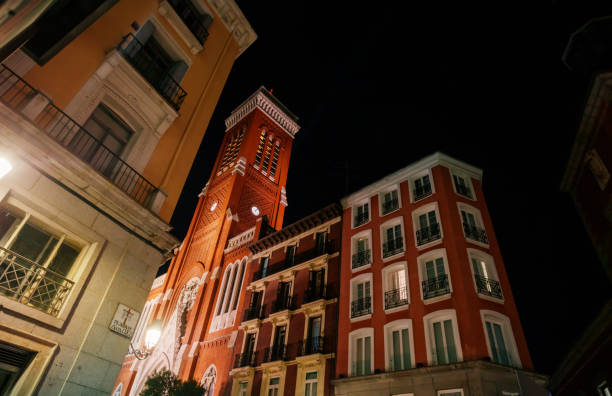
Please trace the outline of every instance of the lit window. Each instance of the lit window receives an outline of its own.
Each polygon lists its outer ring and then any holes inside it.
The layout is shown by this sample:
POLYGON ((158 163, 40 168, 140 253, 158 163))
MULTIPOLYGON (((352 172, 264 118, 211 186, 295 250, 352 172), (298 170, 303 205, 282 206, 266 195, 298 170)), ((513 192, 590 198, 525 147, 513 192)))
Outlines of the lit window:
POLYGON ((211 212, 215 210, 218 204, 218 202, 216 201, 211 205, 210 210, 211 212))
POLYGON ((471 262, 474 278, 477 293, 482 296, 492 297, 498 299, 503 299, 503 296, 500 283, 499 283, 496 269, 492 257, 489 255, 476 249, 468 249, 468 254, 471 262))
POLYGON ((383 270, 384 305, 385 310, 406 306, 409 302, 408 274, 405 261, 385 267, 383 270))
POLYGON ((262 166, 262 170, 265 174, 267 172, 270 159, 272 151, 272 144, 273 137, 269 136, 264 152, 264 157, 262 166))
POLYGON ((256 153, 255 161, 254 165, 258 168, 261 164, 261 163, 264 147, 266 140, 266 131, 262 130, 259 138, 258 147, 256 153))

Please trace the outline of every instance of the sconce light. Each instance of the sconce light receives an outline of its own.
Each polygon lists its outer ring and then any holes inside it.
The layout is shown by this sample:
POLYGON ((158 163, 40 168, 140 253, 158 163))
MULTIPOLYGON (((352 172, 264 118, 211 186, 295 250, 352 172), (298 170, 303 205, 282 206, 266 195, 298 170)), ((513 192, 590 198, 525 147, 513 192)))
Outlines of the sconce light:
POLYGON ((161 336, 162 328, 162 320, 156 319, 147 327, 145 334, 144 349, 135 349, 130 342, 130 353, 133 353, 136 358, 140 360, 146 359, 150 355, 152 350, 157 344, 161 336))
POLYGON ((8 160, 2 157, 0 157, 0 179, 2 178, 12 170, 12 166, 8 160))

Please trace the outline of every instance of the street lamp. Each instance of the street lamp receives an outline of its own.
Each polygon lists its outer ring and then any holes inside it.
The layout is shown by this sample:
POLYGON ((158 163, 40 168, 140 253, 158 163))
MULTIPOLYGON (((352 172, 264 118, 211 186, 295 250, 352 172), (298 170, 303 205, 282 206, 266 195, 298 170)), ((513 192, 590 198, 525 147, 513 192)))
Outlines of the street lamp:
POLYGON ((130 353, 133 353, 135 357, 139 360, 145 359, 150 355, 152 350, 157 344, 161 336, 162 328, 162 320, 156 319, 146 328, 145 336, 144 349, 135 349, 130 341, 130 353))
POLYGON ((2 157, 0 157, 0 179, 2 178, 8 173, 12 170, 12 166, 8 160, 2 157))

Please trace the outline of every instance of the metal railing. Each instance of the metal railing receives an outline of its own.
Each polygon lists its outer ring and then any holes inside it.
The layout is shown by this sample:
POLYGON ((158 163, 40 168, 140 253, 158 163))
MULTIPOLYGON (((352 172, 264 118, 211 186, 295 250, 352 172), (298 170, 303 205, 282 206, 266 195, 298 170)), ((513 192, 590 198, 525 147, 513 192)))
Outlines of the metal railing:
POLYGON ((496 280, 492 279, 479 275, 475 275, 475 280, 477 288, 478 293, 490 296, 499 299, 503 299, 500 283, 496 280))
POLYGON ((354 227, 356 227, 366 223, 369 219, 369 213, 361 213, 363 214, 359 214, 354 217, 354 227))
POLYGON ((432 223, 431 225, 423 227, 416 231, 416 235, 417 243, 419 246, 436 240, 441 238, 440 227, 438 223, 432 223))
POLYGON ((467 186, 455 183, 456 192, 459 194, 469 198, 472 198, 472 194, 470 190, 467 186))
POLYGON ((285 310, 291 310, 295 309, 294 302, 294 296, 288 295, 283 297, 284 296, 277 297, 277 298, 272 306, 272 308, 270 313, 274 313, 279 312, 285 310))
POLYGON ((404 251, 403 239, 401 237, 399 238, 393 239, 383 243, 383 258, 386 258, 402 252, 404 251))
POLYGON ((385 309, 389 309, 409 304, 409 291, 407 287, 402 287, 397 289, 396 289, 385 292, 385 309))
POLYGON ((236 354, 234 361, 234 368, 247 367, 247 366, 254 367, 256 366, 256 359, 257 355, 256 351, 253 351, 249 353, 236 354))
POLYGON ((466 237, 473 240, 488 244, 488 240, 487 235, 485 230, 476 226, 467 223, 463 223, 463 227, 466 237))
POLYGON ((287 349, 286 345, 282 344, 276 344, 271 347, 265 348, 264 353, 264 358, 263 362, 269 362, 283 360, 287 360, 287 349))
POLYGON ((249 306, 245 312, 244 311, 243 321, 247 321, 255 319, 263 319, 265 316, 265 304, 262 304, 258 306, 249 306))
POLYGON ((176 13, 194 35, 201 45, 204 43, 209 34, 208 30, 203 22, 203 16, 190 0, 168 0, 174 9, 176 13))
POLYGON ((388 201, 383 202, 382 209, 382 214, 385 215, 399 208, 399 200, 397 199, 393 199, 388 201))
POLYGON ((264 271, 262 267, 253 274, 253 281, 261 279, 265 276, 268 276, 277 273, 293 266, 297 265, 325 254, 332 254, 337 250, 334 241, 327 241, 323 247, 316 247, 295 255, 278 263, 270 265, 264 271))
POLYGON ((353 318, 369 314, 371 314, 371 296, 365 297, 351 302, 351 318, 353 318))
POLYGON ((365 249, 367 250, 359 251, 352 255, 352 268, 355 269, 365 265, 371 264, 371 250, 369 249, 365 249))
POLYGON ((426 299, 450 293, 450 291, 448 279, 448 275, 443 274, 436 277, 422 281, 423 298, 426 299))
POLYGON ((314 336, 298 342, 297 356, 304 356, 318 353, 322 354, 327 352, 325 348, 326 344, 330 344, 328 338, 327 342, 324 337, 320 336, 314 336))
POLYGON ((158 56, 152 52, 132 34, 130 33, 123 37, 117 48, 117 49, 124 57, 154 88, 175 110, 179 110, 187 94, 179 84, 169 73, 166 66, 162 65, 158 60, 158 56))
POLYGON ((30 120, 38 129, 104 176, 116 186, 140 204, 146 207, 157 188, 79 124, 52 103, 47 103, 41 112, 34 118, 29 117, 24 113, 24 109, 39 92, 11 70, 2 64, 0 68, 0 100, 6 105, 30 120))
POLYGON ((307 303, 321 299, 325 299, 328 294, 328 287, 324 286, 325 285, 313 286, 309 285, 304 294, 304 303, 307 303))
POLYGON ((7 249, 0 248, 0 293, 19 302, 55 316, 58 314, 70 291, 73 286, 74 282, 59 274, 29 259, 7 249))
POLYGON ((424 185, 413 189, 413 192, 414 200, 417 201, 426 197, 432 194, 432 189, 430 184, 426 184, 424 185))

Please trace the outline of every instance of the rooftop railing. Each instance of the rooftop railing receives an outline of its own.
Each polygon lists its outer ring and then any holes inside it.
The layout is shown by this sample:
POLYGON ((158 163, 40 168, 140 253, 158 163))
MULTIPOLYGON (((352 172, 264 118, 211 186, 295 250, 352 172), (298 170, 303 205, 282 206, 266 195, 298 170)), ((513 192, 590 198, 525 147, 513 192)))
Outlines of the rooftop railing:
POLYGON ((15 111, 27 118, 40 130, 78 158, 85 162, 140 204, 146 207, 157 188, 79 124, 52 103, 47 103, 42 110, 34 117, 27 115, 27 107, 35 96, 39 95, 38 91, 3 64, 0 67, 0 101, 15 111))

